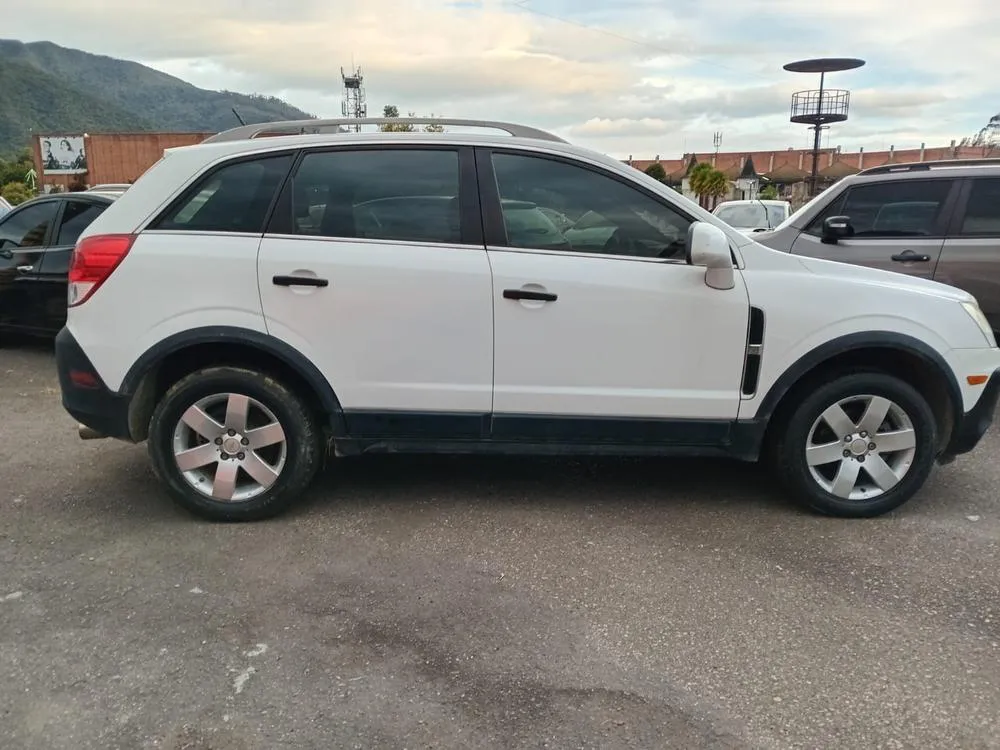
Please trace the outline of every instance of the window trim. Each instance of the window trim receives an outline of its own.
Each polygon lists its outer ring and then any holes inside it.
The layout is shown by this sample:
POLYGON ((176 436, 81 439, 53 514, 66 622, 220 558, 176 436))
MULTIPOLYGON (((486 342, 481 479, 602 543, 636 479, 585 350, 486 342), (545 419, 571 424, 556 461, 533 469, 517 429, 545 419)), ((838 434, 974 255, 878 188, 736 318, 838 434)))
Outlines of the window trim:
POLYGON ((803 232, 814 237, 820 237, 822 232, 820 223, 813 226, 820 216, 827 215, 827 209, 834 204, 839 206, 838 211, 828 214, 832 216, 842 214, 851 195, 856 189, 876 186, 912 183, 917 184, 929 182, 942 183, 950 183, 948 190, 941 204, 941 210, 935 222, 931 233, 924 235, 868 235, 844 238, 841 242, 893 241, 908 240, 921 240, 944 239, 953 219, 961 187, 962 178, 937 176, 930 178, 880 180, 868 182, 858 182, 849 186, 832 202, 816 214, 803 232))
POLYGON ((199 234, 262 237, 273 214, 279 196, 287 180, 291 169, 296 164, 300 149, 288 148, 249 154, 243 154, 216 162, 187 182, 181 193, 160 210, 140 229, 140 233, 153 233, 174 235, 179 233, 190 235, 199 234), (279 183, 266 212, 259 232, 235 232, 230 230, 178 229, 167 229, 159 226, 168 216, 194 197, 203 185, 221 170, 238 164, 282 157, 291 156, 291 161, 279 183))
POLYGON ((30 251, 36 251, 41 249, 50 247, 52 242, 54 229, 60 220, 63 212, 63 207, 66 200, 51 197, 47 197, 39 200, 33 200, 17 206, 11 211, 2 217, 2 223, 6 224, 15 216, 34 206, 54 204, 56 208, 55 215, 47 228, 41 244, 36 246, 28 246, 30 251))
POLYGON ((281 187, 265 227, 264 236, 277 238, 332 242, 359 242, 369 244, 382 244, 428 246, 457 249, 485 249, 484 230, 473 146, 447 143, 438 144, 408 143, 355 143, 304 148, 300 150, 281 187), (293 216, 293 199, 294 179, 304 159, 314 154, 360 151, 445 151, 457 153, 458 161, 458 188, 460 223, 460 239, 459 243, 418 240, 398 240, 374 238, 338 237, 299 234, 294 231, 293 216))
POLYGON ((965 220, 975 181, 995 180, 1000 184, 1000 174, 990 176, 980 176, 959 178, 963 184, 960 194, 957 199, 955 208, 947 232, 947 240, 975 240, 1000 238, 1000 231, 987 233, 963 233, 961 230, 965 220))
MULTIPOLYGON (((660 205, 674 211, 692 223, 700 220, 679 206, 674 205, 661 196, 642 185, 602 167, 559 154, 509 147, 480 146, 475 149, 479 184, 482 197, 484 230, 488 250, 550 255, 565 257, 607 259, 668 265, 687 265, 686 259, 648 258, 640 256, 517 247, 510 245, 507 236, 498 185, 492 159, 494 154, 502 154, 543 159, 583 169, 613 180, 640 193, 660 205)), ((735 269, 739 267, 736 256, 730 247, 735 269)))

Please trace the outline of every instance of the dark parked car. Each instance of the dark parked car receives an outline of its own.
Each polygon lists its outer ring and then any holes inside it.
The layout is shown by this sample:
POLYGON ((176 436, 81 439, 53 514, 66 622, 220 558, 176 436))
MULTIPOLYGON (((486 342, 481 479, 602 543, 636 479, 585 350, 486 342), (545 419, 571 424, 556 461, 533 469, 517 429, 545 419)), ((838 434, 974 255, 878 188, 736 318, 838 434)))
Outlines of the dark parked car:
POLYGON ((70 260, 76 240, 86 227, 113 202, 115 196, 93 192, 77 192, 40 197, 21 204, 0 218, 0 335, 11 332, 54 336, 65 323, 67 307, 67 279, 70 260))

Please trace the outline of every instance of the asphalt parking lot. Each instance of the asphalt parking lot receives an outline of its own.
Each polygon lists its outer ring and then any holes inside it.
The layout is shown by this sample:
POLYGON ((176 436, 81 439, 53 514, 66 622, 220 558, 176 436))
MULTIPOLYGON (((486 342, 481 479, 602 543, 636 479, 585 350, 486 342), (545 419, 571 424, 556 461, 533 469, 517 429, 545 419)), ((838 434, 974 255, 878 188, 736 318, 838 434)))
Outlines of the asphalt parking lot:
POLYGON ((1000 748, 1000 436, 992 431, 978 452, 936 471, 922 496, 892 516, 866 522, 817 518, 785 503, 757 468, 715 461, 592 461, 390 457, 358 460, 329 469, 304 504, 286 517, 254 525, 212 525, 174 508, 151 474, 143 447, 77 439, 72 419, 61 410, 51 356, 43 345, 19 345, 0 351, 0 748, 144 748, 240 750, 247 748, 1000 748))

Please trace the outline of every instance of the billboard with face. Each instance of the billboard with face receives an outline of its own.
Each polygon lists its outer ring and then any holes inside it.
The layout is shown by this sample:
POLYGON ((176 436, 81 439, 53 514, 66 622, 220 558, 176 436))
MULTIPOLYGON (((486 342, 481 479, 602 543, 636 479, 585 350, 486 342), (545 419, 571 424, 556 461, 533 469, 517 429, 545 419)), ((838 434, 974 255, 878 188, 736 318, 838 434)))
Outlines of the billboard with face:
POLYGON ((78 174, 87 172, 87 164, 83 136, 39 136, 41 154, 42 170, 44 174, 78 174))

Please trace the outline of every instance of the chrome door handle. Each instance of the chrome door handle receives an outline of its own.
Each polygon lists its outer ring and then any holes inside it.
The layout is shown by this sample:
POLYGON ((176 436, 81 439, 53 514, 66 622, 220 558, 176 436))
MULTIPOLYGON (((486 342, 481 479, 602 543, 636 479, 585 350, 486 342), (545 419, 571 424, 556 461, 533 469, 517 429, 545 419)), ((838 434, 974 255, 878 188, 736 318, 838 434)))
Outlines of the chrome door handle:
POLYGON ((31 273, 34 269, 33 265, 20 265, 16 267, 17 272, 24 274, 31 273))

